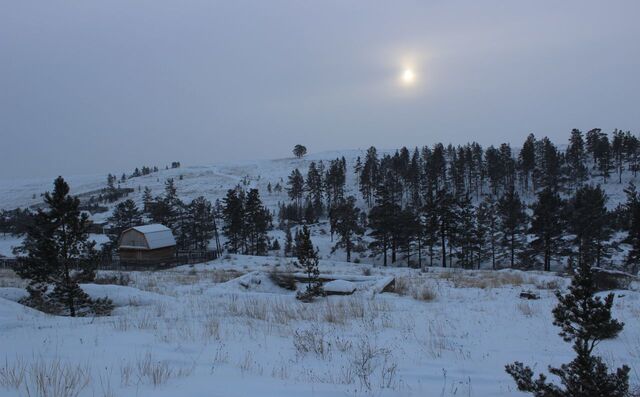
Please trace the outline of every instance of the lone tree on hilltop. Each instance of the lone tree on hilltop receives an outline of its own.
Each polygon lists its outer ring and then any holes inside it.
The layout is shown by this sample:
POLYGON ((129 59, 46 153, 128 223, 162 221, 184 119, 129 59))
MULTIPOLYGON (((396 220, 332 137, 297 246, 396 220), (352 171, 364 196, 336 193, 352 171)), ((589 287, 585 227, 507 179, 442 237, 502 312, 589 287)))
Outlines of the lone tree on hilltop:
POLYGON ((555 325, 561 328, 560 336, 567 342, 572 342, 576 356, 574 360, 557 368, 549 366, 549 372, 560 379, 561 386, 548 382, 545 375, 541 374, 537 379, 533 379, 533 370, 519 362, 507 365, 506 370, 514 379, 520 391, 528 392, 537 397, 623 397, 628 396, 630 368, 625 365, 609 374, 607 366, 599 356, 593 355, 593 351, 600 341, 616 337, 625 325, 610 316, 615 294, 611 293, 603 299, 594 296, 596 290, 589 262, 582 261, 572 281, 568 295, 557 294, 559 302, 553 311, 555 325))
POLYGON ((21 303, 48 313, 73 316, 100 315, 109 314, 113 306, 109 298, 91 299, 79 286, 79 282, 92 282, 95 276, 95 263, 96 257, 95 242, 89 240, 90 221, 85 213, 81 213, 79 199, 69 195, 69 186, 61 176, 55 180, 53 193, 46 192, 44 199, 47 209, 38 211, 22 245, 15 251, 26 255, 22 263, 15 269, 20 277, 30 280, 27 289, 29 296, 23 299, 21 303))
POLYGON ((304 146, 300 144, 298 144, 294 146, 293 153, 297 158, 301 158, 307 154, 307 148, 304 146))

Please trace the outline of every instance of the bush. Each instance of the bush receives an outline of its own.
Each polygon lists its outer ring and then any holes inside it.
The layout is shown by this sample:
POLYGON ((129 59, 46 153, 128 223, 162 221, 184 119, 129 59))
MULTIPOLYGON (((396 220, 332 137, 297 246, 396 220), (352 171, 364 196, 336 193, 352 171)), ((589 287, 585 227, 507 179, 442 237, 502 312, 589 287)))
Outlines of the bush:
POLYGON ((412 292, 412 295, 414 299, 424 301, 431 301, 435 299, 437 295, 436 294, 428 285, 425 284, 421 286, 414 288, 412 292))
POLYGON ((296 291, 296 281, 292 274, 288 273, 280 272, 274 269, 269 273, 269 277, 272 282, 282 288, 292 291, 296 291))

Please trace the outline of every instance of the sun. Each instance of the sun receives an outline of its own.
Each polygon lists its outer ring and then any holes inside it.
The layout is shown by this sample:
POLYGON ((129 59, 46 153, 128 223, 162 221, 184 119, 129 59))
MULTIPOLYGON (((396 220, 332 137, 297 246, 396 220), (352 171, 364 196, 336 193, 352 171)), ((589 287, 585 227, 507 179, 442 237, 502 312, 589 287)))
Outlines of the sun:
POLYGON ((415 73, 412 69, 408 68, 407 68, 402 72, 401 79, 402 83, 405 85, 412 85, 415 81, 415 77, 416 79, 415 73))

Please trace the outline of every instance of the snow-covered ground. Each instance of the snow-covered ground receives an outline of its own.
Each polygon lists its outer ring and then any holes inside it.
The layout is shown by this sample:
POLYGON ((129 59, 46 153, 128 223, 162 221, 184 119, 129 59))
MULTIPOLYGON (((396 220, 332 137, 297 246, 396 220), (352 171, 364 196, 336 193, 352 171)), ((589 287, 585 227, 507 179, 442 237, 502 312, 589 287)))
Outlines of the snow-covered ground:
MULTIPOLYGON (((67 379, 69 392, 80 388, 79 396, 491 396, 519 396, 512 381, 504 371, 504 365, 518 359, 535 367, 537 371, 569 361, 573 355, 569 344, 563 342, 552 325, 551 310, 556 303, 552 289, 566 287, 568 280, 554 275, 509 270, 494 272, 430 269, 427 273, 405 268, 386 268, 322 260, 320 272, 342 275, 358 287, 354 295, 322 298, 307 304, 295 300, 295 292, 278 287, 269 277, 270 271, 290 268, 286 259, 262 257, 230 256, 208 263, 154 272, 130 272, 130 286, 82 285, 94 297, 109 295, 117 306, 113 316, 100 318, 72 318, 48 316, 15 303, 24 293, 22 282, 3 270, 0 279, 0 396, 22 396, 33 395, 39 376, 52 380, 67 379), (398 293, 376 293, 376 280, 391 276, 396 277, 398 293), (522 290, 532 290, 541 295, 539 300, 523 300, 518 297, 522 290)), ((610 366, 626 364, 637 370, 640 363, 640 292, 618 291, 613 315, 627 324, 618 338, 599 344, 598 352, 610 366)), ((632 371, 632 382, 639 383, 637 372, 632 371)), ((67 387, 62 384, 50 385, 49 389, 67 387)))

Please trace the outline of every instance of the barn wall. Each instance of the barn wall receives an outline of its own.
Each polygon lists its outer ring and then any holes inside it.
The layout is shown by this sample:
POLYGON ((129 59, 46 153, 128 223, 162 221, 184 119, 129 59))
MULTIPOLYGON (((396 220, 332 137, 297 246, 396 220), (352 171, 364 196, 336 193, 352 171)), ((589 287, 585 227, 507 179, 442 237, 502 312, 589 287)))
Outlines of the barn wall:
POLYGON ((126 248, 120 248, 119 251, 120 262, 123 264, 129 264, 139 266, 143 266, 154 267, 166 264, 173 264, 176 260, 176 251, 175 246, 151 250, 141 250, 126 248))

